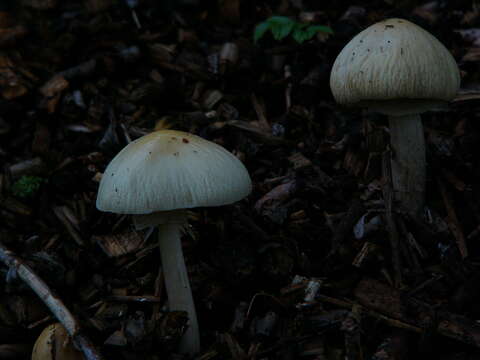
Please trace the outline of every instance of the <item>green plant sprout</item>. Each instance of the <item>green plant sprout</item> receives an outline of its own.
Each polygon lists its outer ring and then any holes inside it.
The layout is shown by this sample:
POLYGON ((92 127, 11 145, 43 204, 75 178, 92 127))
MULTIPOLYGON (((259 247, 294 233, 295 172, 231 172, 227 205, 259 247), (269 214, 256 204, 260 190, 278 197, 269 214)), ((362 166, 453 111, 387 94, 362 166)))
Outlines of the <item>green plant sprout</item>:
POLYGON ((306 23, 301 23, 284 16, 272 16, 265 21, 257 25, 254 32, 254 42, 257 43, 265 34, 269 30, 270 30, 275 40, 279 41, 291 34, 293 38, 297 43, 301 44, 305 41, 309 40, 318 32, 333 34, 333 30, 329 26, 313 25, 306 23))
POLYGON ((41 185, 46 180, 44 178, 36 176, 23 176, 13 184, 11 190, 14 195, 21 198, 30 198, 34 196, 39 190, 41 185))

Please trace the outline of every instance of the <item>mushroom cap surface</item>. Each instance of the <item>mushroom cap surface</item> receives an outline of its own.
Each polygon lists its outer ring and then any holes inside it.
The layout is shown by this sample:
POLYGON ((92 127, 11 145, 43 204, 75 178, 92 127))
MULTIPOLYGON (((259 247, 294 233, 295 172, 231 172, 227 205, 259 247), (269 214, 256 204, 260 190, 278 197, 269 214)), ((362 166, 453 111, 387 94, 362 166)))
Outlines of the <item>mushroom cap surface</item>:
POLYGON ((56 323, 48 326, 41 332, 33 347, 31 359, 34 360, 80 360, 84 359, 83 354, 79 351, 76 350, 65 328, 60 323, 56 323))
POLYGON ((432 35, 420 27, 406 20, 394 18, 379 22, 369 27, 354 37, 342 50, 334 63, 330 78, 330 87, 337 102, 346 105, 353 105, 369 107, 382 112, 399 111, 400 114, 422 112, 443 103, 450 101, 457 93, 460 85, 460 76, 456 62, 448 50, 432 35))
POLYGON ((97 197, 96 205, 99 210, 127 214, 147 214, 155 212, 196 207, 219 206, 235 202, 248 195, 251 190, 251 181, 247 170, 240 160, 221 146, 195 135, 184 132, 171 130, 161 130, 146 135, 130 143, 116 155, 106 168, 101 180, 97 197))

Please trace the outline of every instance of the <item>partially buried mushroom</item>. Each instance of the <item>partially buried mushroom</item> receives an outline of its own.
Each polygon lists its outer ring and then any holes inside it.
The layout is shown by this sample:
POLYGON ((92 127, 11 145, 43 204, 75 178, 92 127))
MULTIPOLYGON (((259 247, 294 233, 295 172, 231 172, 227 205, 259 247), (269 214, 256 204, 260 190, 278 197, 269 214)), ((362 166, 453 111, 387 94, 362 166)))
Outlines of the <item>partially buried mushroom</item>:
POLYGON ((460 84, 459 70, 455 61, 447 49, 432 35, 415 24, 403 19, 389 19, 370 26, 352 39, 339 54, 333 66, 330 79, 331 90, 337 102, 341 104, 365 107, 389 116, 391 143, 393 154, 391 163, 393 185, 395 197, 403 208, 413 216, 419 215, 424 205, 426 174, 425 144, 422 122, 419 114, 432 109, 442 107, 456 95, 460 84))
POLYGON ((59 322, 48 326, 41 332, 33 347, 31 359, 34 360, 82 360, 84 358, 81 352, 75 349, 73 343, 64 327, 59 322))
POLYGON ((192 354, 197 353, 200 349, 199 329, 192 295, 181 246, 181 230, 186 224, 186 208, 219 206, 239 201, 251 192, 251 180, 245 167, 238 158, 217 144, 188 133, 169 130, 160 130, 142 137, 126 146, 109 164, 103 174, 98 193, 96 205, 99 210, 125 214, 135 214, 134 220, 139 227, 158 226, 158 237, 162 263, 170 310, 187 311, 189 318, 189 327, 181 341, 180 352, 192 354))

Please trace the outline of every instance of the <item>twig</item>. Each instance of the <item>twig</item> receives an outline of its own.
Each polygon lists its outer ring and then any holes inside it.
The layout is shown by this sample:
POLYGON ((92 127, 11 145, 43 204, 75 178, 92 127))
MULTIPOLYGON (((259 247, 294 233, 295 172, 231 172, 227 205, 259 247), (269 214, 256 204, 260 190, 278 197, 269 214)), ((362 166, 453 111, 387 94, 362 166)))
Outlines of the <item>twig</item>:
POLYGON ((256 113, 258 118, 258 122, 261 128, 266 131, 270 132, 271 131, 271 127, 267 119, 265 106, 262 100, 257 98, 255 94, 252 94, 251 97, 252 102, 256 113))
POLYGON ((18 275, 39 297, 47 306, 57 319, 65 328, 69 335, 72 337, 73 341, 83 353, 87 360, 100 360, 104 359, 96 348, 87 337, 83 335, 76 319, 72 313, 68 310, 60 299, 53 292, 48 286, 33 270, 30 266, 26 264, 11 251, 6 248, 0 242, 0 260, 10 268, 15 269, 18 275))
MULTIPOLYGON (((418 333, 423 333, 421 328, 407 323, 381 314, 377 312, 362 306, 361 309, 362 314, 365 314, 391 326, 396 328, 409 330, 418 333)), ((358 306, 359 305, 355 302, 348 300, 339 299, 320 294, 315 298, 319 301, 327 303, 348 309, 353 309, 354 306, 358 306)))
POLYGON ((382 165, 383 173, 383 196, 384 198, 386 211, 385 216, 389 232, 392 254, 392 263, 394 270, 395 287, 400 288, 402 281, 401 262, 400 255, 399 236, 397 228, 393 215, 392 209, 394 196, 393 192, 391 164, 391 151, 388 150, 383 153, 382 165))
POLYGON ((95 59, 91 59, 91 60, 86 61, 78 65, 65 70, 58 73, 58 75, 63 76, 66 80, 70 80, 78 77, 82 77, 86 76, 90 74, 95 70, 97 65, 97 61, 95 59))
POLYGON ((354 292, 356 298, 364 307, 383 314, 400 322, 419 328, 430 322, 435 315, 434 331, 442 335, 480 348, 480 327, 478 323, 464 316, 448 312, 441 309, 435 310, 434 304, 426 303, 413 297, 406 297, 405 293, 373 279, 364 278, 359 283, 354 292))

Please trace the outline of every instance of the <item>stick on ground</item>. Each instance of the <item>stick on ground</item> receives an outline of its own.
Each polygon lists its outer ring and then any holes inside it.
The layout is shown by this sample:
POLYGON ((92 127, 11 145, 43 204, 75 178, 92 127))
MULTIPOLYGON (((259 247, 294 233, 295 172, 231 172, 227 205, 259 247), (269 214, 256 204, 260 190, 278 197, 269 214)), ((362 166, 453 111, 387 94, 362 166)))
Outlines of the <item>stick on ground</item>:
POLYGON ((83 353, 86 360, 103 360, 103 357, 93 344, 86 336, 82 334, 78 322, 74 316, 41 278, 34 272, 32 268, 25 263, 11 251, 7 249, 4 245, 0 243, 0 261, 10 268, 14 268, 19 276, 39 297, 47 306, 57 319, 65 328, 68 333, 72 338, 73 341, 83 353))

